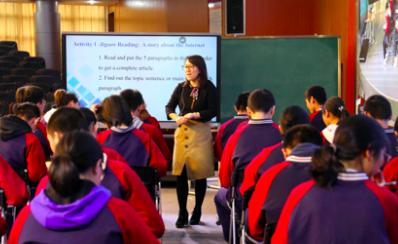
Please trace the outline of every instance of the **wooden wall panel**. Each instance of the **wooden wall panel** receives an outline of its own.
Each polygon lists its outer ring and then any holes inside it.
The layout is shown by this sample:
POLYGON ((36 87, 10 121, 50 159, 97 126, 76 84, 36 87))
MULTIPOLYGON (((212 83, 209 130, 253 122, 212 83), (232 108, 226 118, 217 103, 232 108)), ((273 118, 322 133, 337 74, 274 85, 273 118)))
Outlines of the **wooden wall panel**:
POLYGON ((208 0, 167 0, 167 24, 168 32, 209 32, 209 17, 208 0))

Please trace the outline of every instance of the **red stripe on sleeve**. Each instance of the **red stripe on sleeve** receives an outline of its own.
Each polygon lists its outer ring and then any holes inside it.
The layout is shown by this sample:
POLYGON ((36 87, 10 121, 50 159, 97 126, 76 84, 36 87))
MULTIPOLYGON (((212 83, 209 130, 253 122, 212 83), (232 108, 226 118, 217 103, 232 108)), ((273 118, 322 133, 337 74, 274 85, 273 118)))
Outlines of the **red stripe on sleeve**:
POLYGON ((230 120, 221 125, 217 133, 214 143, 214 148, 215 156, 218 161, 221 161, 223 150, 222 146, 222 142, 221 137, 227 125, 231 123, 231 122, 235 120, 233 119, 230 120))
MULTIPOLYGON (((398 178, 398 157, 396 157, 393 159, 384 167, 383 172, 384 177, 386 182, 398 181, 397 176, 398 178)), ((386 186, 387 189, 392 190, 396 190, 398 186, 394 185, 392 186, 386 186)))
POLYGON ((323 143, 324 145, 326 141, 326 138, 325 138, 322 130, 320 133, 322 137, 323 143))
POLYGON ((10 244, 16 244, 18 243, 21 232, 26 221, 31 212, 30 206, 28 205, 23 208, 19 214, 14 224, 13 225, 10 235, 10 236, 7 243, 10 244))
POLYGON ((368 181, 364 181, 364 184, 376 195, 380 202, 383 208, 386 227, 387 232, 389 236, 390 243, 398 243, 398 199, 393 193, 386 189, 380 187, 370 180, 366 180, 368 181))
POLYGON ((167 162, 167 163, 171 163, 172 161, 172 155, 163 136, 162 132, 159 132, 154 126, 150 125, 144 123, 143 125, 142 123, 142 128, 148 133, 159 148, 167 162))
POLYGON ((111 130, 107 130, 102 132, 98 134, 97 133, 96 139, 102 146, 103 144, 107 138, 113 131, 111 130))
POLYGON ((116 160, 117 161, 122 162, 128 165, 127 161, 120 155, 117 151, 110 148, 104 147, 102 145, 102 148, 103 152, 107 155, 108 159, 116 160))
POLYGON ((35 195, 36 197, 39 193, 40 194, 41 191, 47 188, 47 186, 49 179, 48 175, 44 177, 43 177, 37 187, 35 195))
POLYGON ((133 208, 128 205, 125 201, 113 197, 108 201, 107 206, 111 211, 118 224, 122 231, 124 243, 134 244, 135 243, 147 243, 151 244, 160 242, 156 238, 152 233, 145 223, 133 208))
POLYGON ((50 146, 50 143, 49 143, 46 129, 46 125, 42 124, 44 123, 39 122, 38 121, 37 126, 41 131, 45 137, 48 147, 49 152, 52 156, 53 153, 50 146))
POLYGON ((312 121, 316 116, 320 111, 321 113, 320 109, 319 111, 314 112, 316 113, 309 114, 310 122, 312 122, 312 121))
POLYGON ((25 154, 27 163, 27 167, 29 176, 29 179, 33 182, 38 183, 46 174, 47 176, 47 168, 45 164, 46 160, 45 155, 43 149, 39 140, 36 136, 31 133, 27 133, 26 136, 26 150, 25 154))
POLYGON ((257 173, 259 169, 270 154, 276 148, 283 144, 279 143, 275 145, 264 149, 249 163, 245 170, 245 173, 243 182, 240 189, 241 194, 243 197, 244 192, 250 189, 254 188, 258 180, 258 176, 257 173))
POLYGON ((0 186, 4 191, 4 192, 7 197, 6 201, 8 205, 20 206, 26 204, 29 199, 30 195, 28 191, 25 183, 16 173, 6 161, 0 156, 0 186))
POLYGON ((277 129, 280 130, 279 125, 275 123, 272 123, 272 126, 277 129))
POLYGON ((292 163, 287 162, 283 162, 268 169, 260 178, 253 193, 252 197, 249 203, 248 222, 250 233, 254 238, 258 240, 262 240, 264 235, 264 230, 266 221, 263 211, 262 213, 262 208, 267 198, 269 189, 273 181, 278 174, 280 172, 286 167, 292 163))
POLYGON ((108 160, 107 165, 117 178, 122 185, 126 194, 125 200, 141 217, 154 235, 159 238, 164 235, 165 227, 162 218, 159 214, 154 203, 145 186, 137 174, 128 165, 112 160, 108 160))
POLYGON ((244 122, 239 125, 240 127, 243 123, 243 126, 232 135, 231 136, 226 145, 223 152, 219 170, 219 176, 220 182, 222 187, 227 188, 231 185, 231 177, 233 172, 235 168, 232 158, 234 153, 236 144, 241 134, 245 129, 249 127, 249 125, 245 126, 244 122))
POLYGON ((150 158, 148 166, 153 167, 158 169, 159 177, 166 176, 167 174, 167 162, 160 150, 154 142, 149 136, 148 134, 142 131, 137 129, 133 129, 132 131, 136 136, 140 138, 140 139, 144 145, 150 158))
POLYGON ((156 128, 161 132, 162 132, 162 130, 158 121, 155 117, 150 116, 147 120, 156 128))
POLYGON ((298 203, 307 192, 316 184, 312 180, 301 184, 295 188, 293 190, 290 194, 287 200, 280 216, 276 230, 272 238, 271 243, 286 244, 288 243, 288 229, 291 215, 298 203))

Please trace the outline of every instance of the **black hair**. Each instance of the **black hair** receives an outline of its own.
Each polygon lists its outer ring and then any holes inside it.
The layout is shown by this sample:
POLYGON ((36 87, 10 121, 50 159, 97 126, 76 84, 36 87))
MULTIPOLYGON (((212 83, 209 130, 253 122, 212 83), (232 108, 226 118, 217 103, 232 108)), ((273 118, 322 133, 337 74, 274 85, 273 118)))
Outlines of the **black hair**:
POLYGON ((97 122, 97 120, 95 116, 94 112, 89 109, 85 107, 80 107, 79 109, 80 111, 84 116, 86 120, 88 126, 90 127, 91 124, 96 124, 97 122))
MULTIPOLYGON (((207 67, 205 61, 203 57, 199 55, 191 55, 193 56, 188 56, 185 60, 190 62, 190 63, 198 68, 200 72, 198 75, 199 76, 198 87, 201 87, 207 83, 208 79, 207 67)), ((187 86, 190 84, 188 80, 186 80, 183 86, 187 86)))
POLYGON ((331 188, 337 180, 338 173, 344 171, 344 167, 340 162, 340 160, 353 160, 366 150, 374 152, 375 158, 379 156, 382 149, 389 146, 389 142, 383 129, 376 121, 369 117, 364 115, 353 115, 341 121, 335 133, 333 143, 335 148, 332 148, 331 146, 316 150, 313 155, 312 160, 313 167, 312 176, 318 186, 331 188))
POLYGON ((395 121, 394 127, 394 131, 398 132, 398 116, 395 121))
POLYGON ((69 107, 61 107, 54 112, 50 118, 47 127, 47 133, 52 135, 56 132, 64 134, 68 133, 75 130, 84 131, 89 131, 86 119, 82 112, 75 108, 69 107))
POLYGON ((327 95, 324 88, 320 86, 316 85, 309 87, 308 89, 305 93, 305 96, 306 100, 310 101, 311 97, 312 97, 316 100, 318 104, 322 105, 326 102, 327 96, 327 95))
POLYGON ((66 198, 78 191, 81 185, 80 173, 84 173, 91 168, 96 166, 98 160, 103 159, 103 155, 101 146, 92 135, 86 132, 73 131, 73 132, 65 134, 61 139, 57 145, 54 153, 54 157, 48 172, 50 184, 50 187, 54 190, 61 196, 66 198))
POLYGON ((307 112, 301 107, 297 105, 293 105, 284 109, 280 117, 279 121, 279 125, 281 129, 281 132, 282 136, 292 127, 296 125, 305 124, 310 124, 310 119, 307 112))
POLYGON ((45 98, 45 94, 42 88, 35 86, 31 85, 33 86, 27 86, 18 88, 16 92, 16 102, 19 104, 23 103, 28 102, 36 104, 38 103, 42 103, 45 98))
POLYGON ((383 96, 379 95, 374 95, 366 99, 364 106, 364 112, 365 112, 369 113, 372 118, 382 120, 388 120, 392 115, 392 111, 390 102, 383 96))
POLYGON ((37 106, 36 104, 30 103, 23 103, 19 105, 18 105, 15 116, 16 115, 18 117, 28 121, 34 118, 39 118, 40 116, 40 110, 37 106))
POLYGON ((77 97, 74 93, 70 92, 66 92, 66 91, 62 89, 55 91, 54 97, 57 108, 60 108, 66 106, 72 101, 75 103, 79 102, 77 97))
POLYGON ((238 111, 246 111, 246 108, 248 103, 248 99, 250 95, 250 92, 244 92, 240 94, 239 94, 235 102, 235 106, 238 111))
POLYGON ((321 146, 323 145, 323 141, 322 137, 319 132, 315 127, 308 125, 297 125, 295 126, 294 126, 286 132, 284 137, 283 144, 283 148, 287 148, 292 149, 298 145, 304 143, 311 143, 316 145, 321 146))
POLYGON ((326 110, 331 113, 334 117, 341 119, 339 120, 345 119, 345 118, 350 116, 350 114, 346 108, 344 101, 341 98, 337 97, 332 97, 327 100, 323 107, 323 113, 325 113, 325 109, 326 110))
POLYGON ((248 107, 254 112, 261 112, 268 113, 275 105, 275 100, 273 95, 269 90, 265 89, 257 89, 250 94, 248 101, 248 107))
POLYGON ((126 101, 120 96, 116 95, 112 95, 112 96, 105 98, 97 110, 96 114, 99 121, 106 123, 109 128, 113 126, 119 126, 123 124, 129 127, 132 123, 132 116, 126 101))
POLYGON ((127 103, 130 110, 131 111, 136 111, 138 107, 145 103, 141 93, 137 90, 127 89, 123 91, 120 94, 121 97, 124 98, 127 103))

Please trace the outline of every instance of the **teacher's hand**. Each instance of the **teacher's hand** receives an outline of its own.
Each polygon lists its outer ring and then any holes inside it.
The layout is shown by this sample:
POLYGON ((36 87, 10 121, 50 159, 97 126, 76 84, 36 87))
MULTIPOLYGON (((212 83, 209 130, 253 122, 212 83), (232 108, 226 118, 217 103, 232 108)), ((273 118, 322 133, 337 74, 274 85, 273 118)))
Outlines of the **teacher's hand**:
POLYGON ((187 120, 194 119, 196 118, 195 113, 189 113, 185 115, 184 118, 189 119, 187 120))
POLYGON ((176 123, 179 125, 181 125, 187 123, 189 119, 188 119, 184 117, 180 117, 176 119, 176 123))

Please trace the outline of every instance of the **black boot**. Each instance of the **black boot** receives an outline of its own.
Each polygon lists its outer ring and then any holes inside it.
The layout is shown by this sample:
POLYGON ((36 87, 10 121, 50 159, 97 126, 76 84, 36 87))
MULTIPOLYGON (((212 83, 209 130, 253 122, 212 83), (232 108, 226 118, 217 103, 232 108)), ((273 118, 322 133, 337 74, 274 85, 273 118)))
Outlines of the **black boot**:
POLYGON ((194 211, 192 213, 191 220, 190 218, 189 224, 192 225, 198 225, 200 221, 201 215, 202 215, 201 210, 198 210, 194 209, 194 211))
POLYGON ((183 228, 184 226, 188 224, 188 214, 187 210, 180 210, 178 218, 175 224, 176 226, 176 228, 183 228))

